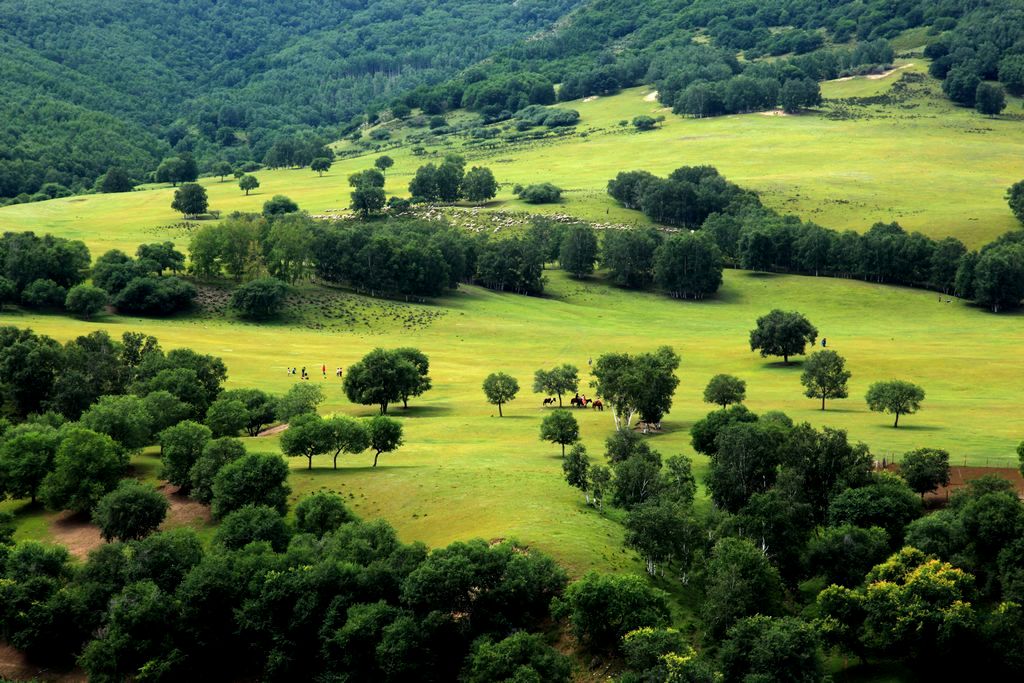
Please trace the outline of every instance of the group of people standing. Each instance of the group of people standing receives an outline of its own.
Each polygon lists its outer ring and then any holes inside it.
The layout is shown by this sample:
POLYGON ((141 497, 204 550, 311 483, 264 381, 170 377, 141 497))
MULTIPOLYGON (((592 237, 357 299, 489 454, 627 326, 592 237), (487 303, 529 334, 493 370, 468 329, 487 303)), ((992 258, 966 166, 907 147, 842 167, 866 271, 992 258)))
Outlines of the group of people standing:
MULTIPOLYGON (((294 375, 299 374, 302 380, 309 380, 310 376, 305 366, 303 366, 300 373, 296 367, 290 367, 286 368, 286 373, 289 375, 294 375)), ((343 377, 343 368, 339 365, 335 371, 335 376, 340 379, 343 377)), ((323 379, 327 380, 327 368, 326 364, 322 364, 321 369, 323 379)))

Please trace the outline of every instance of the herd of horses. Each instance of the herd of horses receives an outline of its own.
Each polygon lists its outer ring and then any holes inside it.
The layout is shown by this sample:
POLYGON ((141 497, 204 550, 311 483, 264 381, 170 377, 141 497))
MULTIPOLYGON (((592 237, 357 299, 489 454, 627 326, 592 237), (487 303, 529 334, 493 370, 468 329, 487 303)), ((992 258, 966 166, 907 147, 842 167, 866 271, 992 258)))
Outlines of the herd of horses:
MULTIPOLYGON (((569 402, 571 407, 578 408, 583 408, 590 407, 599 411, 603 411, 604 405, 601 399, 592 399, 576 394, 569 402)), ((542 406, 555 405, 559 400, 551 396, 543 399, 542 406)))

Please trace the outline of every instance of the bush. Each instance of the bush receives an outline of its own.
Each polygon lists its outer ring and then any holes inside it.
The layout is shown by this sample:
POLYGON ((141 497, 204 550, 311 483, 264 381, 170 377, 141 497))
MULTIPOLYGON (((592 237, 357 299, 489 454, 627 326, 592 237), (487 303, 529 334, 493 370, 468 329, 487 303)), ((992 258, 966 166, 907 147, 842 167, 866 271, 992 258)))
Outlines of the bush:
POLYGON ((299 208, 296 202, 283 195, 274 195, 271 199, 264 203, 262 211, 263 216, 268 217, 298 212, 299 208))
POLYGON ((99 502, 92 518, 100 528, 104 539, 109 542, 113 540, 139 540, 157 529, 164 519, 169 506, 167 499, 151 487, 133 480, 126 480, 119 483, 115 490, 105 495, 99 502))
POLYGON ((336 529, 346 523, 354 521, 355 517, 346 507, 341 496, 332 492, 318 492, 305 497, 295 507, 296 527, 300 532, 313 534, 319 537, 336 529))
POLYGON ((275 454, 253 453, 225 465, 214 478, 213 487, 212 512, 215 517, 220 518, 247 505, 255 505, 264 504, 276 510, 283 515, 287 509, 287 497, 291 488, 287 485, 288 465, 280 455, 275 454))
POLYGON ((246 505, 224 517, 214 538, 215 542, 230 550, 238 550, 253 542, 268 542, 275 552, 282 552, 287 548, 291 535, 291 531, 282 516, 275 510, 264 505, 246 505))
POLYGON ((540 204, 555 203, 560 201, 562 189, 550 183, 546 183, 532 184, 520 189, 518 193, 519 197, 524 201, 531 204, 540 204))
POLYGON ((642 115, 634 118, 632 121, 633 126, 639 131, 644 131, 653 130, 656 126, 657 122, 655 118, 646 115, 642 115))
POLYGON ((39 308, 59 308, 63 306, 67 296, 67 291, 51 279, 37 279, 28 284, 21 293, 21 301, 27 306, 39 308))
POLYGON ((65 308, 71 313, 86 320, 90 319, 105 308, 109 299, 105 290, 91 285, 82 284, 72 287, 68 292, 64 304, 65 308))
POLYGON ((553 610, 556 617, 567 617, 576 637, 595 650, 611 650, 619 647, 625 634, 644 627, 660 627, 669 625, 670 616, 666 593, 650 586, 644 578, 634 575, 602 575, 591 572, 568 587, 563 598, 553 601, 553 610))
POLYGON ((132 280, 115 298, 113 303, 120 312, 159 316, 166 315, 191 307, 197 295, 196 288, 190 283, 176 277, 139 277, 132 280))
POLYGON ((285 283, 275 278, 265 277, 243 284, 233 292, 230 302, 230 307, 238 312, 243 317, 258 320, 265 320, 277 316, 283 308, 288 289, 285 283))

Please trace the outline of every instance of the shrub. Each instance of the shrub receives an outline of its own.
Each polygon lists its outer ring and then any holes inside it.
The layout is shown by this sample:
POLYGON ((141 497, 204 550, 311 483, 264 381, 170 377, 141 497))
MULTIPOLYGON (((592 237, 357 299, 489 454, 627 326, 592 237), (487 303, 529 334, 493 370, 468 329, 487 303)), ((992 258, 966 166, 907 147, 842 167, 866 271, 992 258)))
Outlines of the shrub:
POLYGON ((164 519, 169 506, 167 499, 151 487, 133 480, 123 480, 115 490, 107 494, 99 501, 93 516, 105 540, 139 540, 157 529, 164 519))
POLYGON ((214 538, 215 542, 230 550, 240 549, 253 542, 268 542, 275 552, 284 552, 291 537, 291 531, 282 516, 275 510, 264 505, 246 505, 225 516, 220 525, 214 538))
POLYGON ((160 316, 190 308, 197 295, 195 287, 190 283, 176 277, 140 277, 132 280, 114 299, 114 305, 121 312, 160 316))
POLYGON ((275 278, 265 277, 243 284, 233 292, 230 302, 231 308, 239 312, 242 317, 258 320, 264 320, 277 316, 283 308, 288 289, 285 283, 275 278))
POLYGON ((71 313, 86 320, 90 319, 105 308, 108 301, 108 296, 106 291, 98 287, 84 284, 73 286, 68 292, 64 304, 65 308, 71 313))
POLYGON ((540 204, 555 203, 560 201, 562 189, 548 182, 543 183, 533 184, 521 189, 518 193, 519 197, 524 201, 531 204, 540 204))
POLYGON ((21 293, 22 302, 27 306, 39 308, 58 308, 63 306, 67 296, 67 291, 51 279, 37 279, 28 284, 21 293))

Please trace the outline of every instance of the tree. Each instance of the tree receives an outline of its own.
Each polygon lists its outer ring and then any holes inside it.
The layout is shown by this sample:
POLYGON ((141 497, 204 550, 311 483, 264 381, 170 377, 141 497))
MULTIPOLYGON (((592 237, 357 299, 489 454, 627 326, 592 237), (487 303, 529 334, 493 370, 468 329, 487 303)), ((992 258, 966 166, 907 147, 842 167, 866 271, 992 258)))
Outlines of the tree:
POLYGON ((1006 193, 1006 198, 1010 208, 1015 217, 1022 223, 1024 223, 1024 180, 1021 180, 1011 186, 1006 193))
POLYGON ((825 410, 825 400, 847 398, 847 382, 852 374, 845 369, 845 360, 836 352, 829 350, 824 350, 810 355, 805 363, 801 381, 805 388, 805 395, 810 398, 821 398, 822 404, 821 410, 825 410))
POLYGON ((875 412, 887 412, 895 415, 894 428, 897 428, 900 415, 907 414, 912 414, 920 409, 920 405, 925 397, 925 392, 921 387, 912 383, 900 380, 892 380, 874 383, 870 386, 866 395, 866 401, 869 409, 875 412))
POLYGON ((279 315, 284 306, 285 300, 289 290, 287 285, 276 278, 267 277, 253 280, 238 287, 232 294, 230 302, 231 308, 237 311, 244 317, 256 320, 265 320, 273 318, 279 315))
POLYGON ((60 308, 66 303, 67 290, 52 280, 40 278, 29 283, 21 293, 21 301, 26 306, 40 308, 60 308))
POLYGON ((100 499, 93 514, 94 521, 99 527, 103 538, 109 542, 115 539, 124 541, 141 539, 156 530, 163 521, 169 507, 168 500, 152 487, 133 480, 124 480, 119 483, 117 488, 100 499))
POLYGON ((292 386, 278 401, 276 415, 279 420, 287 422, 301 415, 316 412, 318 406, 324 399, 323 389, 318 384, 300 383, 292 386))
POLYGON ((5 494, 12 498, 29 498, 34 505, 44 478, 53 470, 56 455, 60 440, 57 430, 45 425, 37 424, 8 430, 0 447, 0 494, 5 494))
POLYGON ((666 593, 653 587, 643 578, 635 575, 604 575, 590 572, 567 588, 563 597, 554 599, 553 612, 556 617, 567 618, 575 635, 591 649, 597 651, 609 651, 618 649, 627 633, 646 627, 663 627, 669 625, 670 617, 666 593))
POLYGON ((550 413, 544 418, 540 427, 540 439, 561 445, 562 456, 565 457, 565 446, 576 442, 579 438, 579 426, 574 416, 563 408, 550 413))
POLYGON ((293 420, 289 427, 281 436, 280 440, 282 452, 287 456, 291 457, 302 456, 307 457, 308 465, 307 469, 312 470, 312 460, 315 455, 323 454, 333 450, 334 439, 331 429, 319 415, 313 414, 304 414, 293 420))
POLYGON ((569 485, 583 492, 587 503, 590 504, 590 461, 584 445, 576 443, 570 450, 568 455, 563 458, 562 467, 565 478, 569 485))
POLYGON ((278 454, 252 453, 224 465, 216 475, 213 482, 212 514, 218 519, 247 505, 266 505, 282 515, 287 511, 287 498, 291 488, 287 485, 288 465, 278 454))
POLYGON ((554 367, 550 370, 536 370, 534 378, 533 389, 534 393, 553 394, 558 395, 559 406, 563 406, 562 399, 563 394, 577 391, 579 386, 578 369, 569 363, 554 367))
POLYGON ((171 205, 171 208, 181 213, 187 218, 195 218, 207 212, 208 208, 208 200, 205 188, 196 183, 185 183, 175 191, 174 198, 171 205))
POLYGON ((465 176, 462 185, 462 190, 465 196, 470 202, 477 203, 483 203, 493 198, 496 194, 498 186, 493 174, 489 168, 483 167, 473 167, 465 176))
POLYGON ((714 545, 708 562, 704 603, 702 609, 702 616, 710 634, 714 637, 719 637, 739 619, 757 614, 772 616, 780 611, 782 604, 783 588, 778 572, 770 563, 765 555, 752 543, 745 539, 727 537, 720 540, 714 545))
POLYGON ((713 376, 704 390, 703 399, 705 403, 719 404, 723 409, 732 404, 741 404, 746 397, 746 384, 744 380, 730 375, 721 374, 713 376))
POLYGON ((247 173, 239 179, 239 188, 244 191, 246 196, 249 196, 250 192, 260 187, 260 183, 256 177, 247 173))
POLYGON ((435 201, 439 198, 438 191, 438 168, 433 164, 428 164, 418 168, 414 176, 409 185, 409 191, 413 202, 428 202, 435 201))
POLYGON ((87 429, 109 436, 127 450, 137 450, 151 443, 153 419, 146 407, 145 402, 137 396, 129 395, 102 396, 97 402, 82 414, 80 424, 87 429))
POLYGON ((330 433, 330 445, 333 452, 333 467, 337 470, 337 458, 342 452, 352 454, 360 453, 370 447, 370 435, 367 426, 362 422, 347 416, 338 415, 325 419, 325 424, 330 433))
POLYGON ((911 489, 919 493, 923 502, 925 493, 930 492, 941 486, 948 486, 950 479, 949 453, 944 450, 928 448, 919 448, 904 454, 900 463, 899 474, 907 483, 911 489))
POLYGON ((750 346, 752 351, 759 350, 762 357, 773 356, 783 356, 785 365, 789 363, 788 356, 805 354, 806 345, 815 343, 818 331, 804 316, 796 312, 786 312, 776 309, 757 320, 756 328, 750 332, 750 346))
POLYGON ((189 488, 191 497, 200 502, 209 504, 213 497, 213 485, 218 474, 225 465, 243 458, 246 454, 245 447, 239 439, 230 437, 222 438, 208 441, 205 445, 189 471, 189 488))
POLYGON ((818 683, 823 680, 823 668, 818 635, 814 626, 797 617, 774 617, 759 615, 740 620, 729 629, 721 650, 722 672, 726 681, 786 681, 790 683, 818 683))
POLYGON ((632 355, 620 353, 602 355, 595 361, 592 372, 596 379, 591 383, 597 393, 611 408, 612 416, 617 429, 629 428, 634 416, 638 415, 647 425, 658 424, 671 407, 673 395, 679 381, 675 374, 681 360, 671 347, 663 346, 654 352, 632 355))
POLYGON ((700 529, 687 507, 679 503, 656 499, 631 508, 625 523, 626 533, 625 545, 636 550, 644 559, 648 574, 655 577, 659 564, 666 564, 678 559, 683 563, 681 568, 684 574, 690 559, 689 555, 700 545, 700 529))
POLYGON ((321 178, 324 173, 328 172, 332 165, 331 159, 324 157, 319 157, 311 161, 310 166, 311 170, 318 173, 321 178))
POLYGON ((220 398, 228 400, 240 400, 244 405, 247 412, 247 420, 244 426, 248 437, 258 436, 262 430, 276 420, 278 408, 278 399, 259 389, 248 388, 231 390, 222 393, 220 398))
POLYGON ((354 188, 351 194, 351 208, 362 215, 364 219, 368 217, 372 214, 380 212, 384 207, 386 203, 386 195, 382 188, 367 184, 360 184, 354 188))
POLYGON ((422 351, 411 347, 400 347, 390 352, 397 358, 411 363, 416 370, 417 376, 416 380, 410 379, 402 383, 399 389, 399 396, 403 403, 403 408, 408 408, 408 398, 420 396, 432 387, 432 382, 429 376, 429 359, 422 351))
POLYGON ((182 492, 187 493, 191 487, 191 470, 212 437, 212 433, 209 427, 190 420, 185 420, 163 430, 157 435, 161 450, 162 468, 160 476, 179 488, 182 492))
POLYGON ((185 260, 185 255, 174 248, 174 242, 167 241, 159 243, 142 244, 137 248, 136 255, 138 260, 135 264, 141 274, 155 272, 159 275, 163 275, 164 270, 170 270, 176 274, 184 270, 185 260))
POLYGON ((356 517, 349 511, 340 495, 336 493, 327 491, 319 491, 303 497, 295 507, 296 530, 302 533, 309 533, 319 537, 336 530, 342 525, 355 521, 356 517))
POLYGON ((810 505, 812 518, 819 524, 824 522, 830 503, 835 496, 848 488, 865 486, 870 483, 873 466, 873 457, 865 444, 850 444, 845 431, 825 427, 820 432, 806 423, 790 428, 781 449, 783 469, 787 488, 795 492, 796 498, 810 505))
POLYGON ((351 402, 363 405, 378 405, 381 415, 386 414, 389 405, 393 402, 420 393, 424 378, 417 367, 403 351, 376 348, 350 367, 344 378, 343 387, 346 395, 351 402))
POLYGON ((612 468, 615 474, 613 499, 616 504, 626 509, 630 509, 658 497, 664 484, 661 477, 662 463, 660 454, 646 447, 626 459, 613 463, 612 468))
POLYGON ((115 166, 109 168, 103 177, 99 187, 101 193, 119 193, 132 191, 134 185, 131 179, 125 171, 119 167, 115 166))
POLYGON ((995 116, 1002 112, 1006 107, 1006 99, 1003 89, 1000 85, 984 82, 979 82, 975 92, 975 107, 979 113, 989 116, 995 116))
POLYGON ((207 411, 205 422, 212 432, 215 438, 236 436, 248 424, 249 414, 245 404, 241 400, 226 398, 222 398, 213 402, 207 411))
POLYGON ((271 199, 264 203, 262 210, 262 215, 268 218, 298 212, 299 208, 298 204, 285 195, 274 195, 271 199))
POLYGON ((710 233, 700 232, 698 233, 677 233, 665 240, 656 251, 654 263, 654 276, 657 284, 674 298, 691 299, 702 299, 717 292, 722 282, 722 253, 710 233))
POLYGON ((219 177, 221 182, 224 182, 227 176, 232 175, 233 171, 231 164, 226 161, 218 161, 211 166, 211 171, 214 175, 219 177))
POLYGON ((54 459, 54 469, 44 478, 40 490, 40 496, 48 508, 56 510, 66 509, 78 513, 90 513, 104 495, 115 488, 129 462, 126 455, 120 451, 110 437, 82 427, 73 426, 62 430, 62 438, 54 459))
POLYGON ((577 278, 582 278, 592 273, 597 260, 598 250, 598 244, 595 231, 588 225, 582 224, 577 224, 570 227, 562 239, 559 255, 559 263, 562 268, 577 278))
POLYGON ((382 155, 375 160, 374 164, 377 169, 384 173, 394 165, 394 160, 390 157, 386 155, 382 155))
POLYGON ((367 425, 367 429, 369 440, 369 448, 375 451, 373 467, 377 466, 379 456, 383 453, 393 452, 404 443, 402 426, 399 422, 384 415, 379 415, 370 419, 367 425))
POLYGON ((499 417, 503 416, 502 411, 502 405, 507 402, 514 400, 519 390, 519 386, 517 380, 513 377, 505 373, 500 372, 496 373, 492 373, 483 381, 483 390, 488 402, 498 406, 499 410, 499 417))
POLYGON ((467 659, 464 672, 460 679, 466 683, 491 683, 497 681, 538 681, 554 683, 570 683, 572 668, 569 658, 550 647, 541 635, 520 631, 496 643, 487 638, 476 643, 467 659))
POLYGON ((223 518, 218 526, 214 539, 215 543, 229 550, 239 550, 254 542, 267 542, 274 552, 281 553, 285 551, 291 537, 291 531, 281 514, 276 510, 265 505, 249 504, 231 512, 223 518))
POLYGON ((813 571, 823 575, 828 583, 851 587, 857 586, 863 582, 865 574, 875 565, 884 560, 889 554, 889 538, 884 529, 877 527, 861 528, 851 524, 845 524, 837 527, 825 527, 808 544, 809 563, 813 571))
POLYGON ((632 125, 639 131, 646 131, 653 130, 656 126, 657 122, 655 118, 645 115, 640 115, 632 119, 632 125))
POLYGON ((821 103, 821 93, 819 84, 815 80, 808 78, 789 79, 784 82, 779 92, 779 103, 784 112, 792 114, 800 112, 803 108, 816 106, 821 103))
POLYGON ((840 526, 847 523, 863 528, 877 526, 885 529, 892 543, 896 546, 902 541, 904 530, 909 523, 921 515, 921 504, 904 480, 891 474, 881 473, 874 475, 874 479, 869 485, 847 489, 834 496, 828 508, 828 523, 832 526, 840 526))
POLYGON ((981 80, 973 68, 965 66, 955 68, 950 71, 942 83, 943 90, 948 97, 956 103, 966 107, 971 107, 975 105, 975 99, 981 80))
POLYGON ((726 426, 719 432, 715 442, 715 452, 711 458, 705 483, 716 507, 732 512, 738 512, 755 494, 765 492, 774 485, 781 456, 781 437, 770 427, 760 423, 735 422, 726 426))

